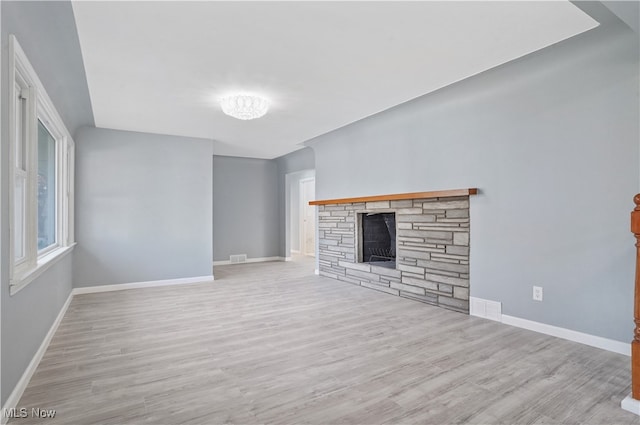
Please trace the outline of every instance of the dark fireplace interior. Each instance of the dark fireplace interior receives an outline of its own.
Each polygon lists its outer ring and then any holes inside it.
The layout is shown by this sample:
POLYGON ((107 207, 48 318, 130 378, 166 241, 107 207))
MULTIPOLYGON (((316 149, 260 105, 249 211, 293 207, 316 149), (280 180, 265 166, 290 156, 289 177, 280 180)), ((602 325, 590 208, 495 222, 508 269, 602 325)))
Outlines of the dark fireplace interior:
POLYGON ((396 262, 396 234, 395 213, 364 213, 362 216, 362 262, 385 267, 395 268, 396 262))

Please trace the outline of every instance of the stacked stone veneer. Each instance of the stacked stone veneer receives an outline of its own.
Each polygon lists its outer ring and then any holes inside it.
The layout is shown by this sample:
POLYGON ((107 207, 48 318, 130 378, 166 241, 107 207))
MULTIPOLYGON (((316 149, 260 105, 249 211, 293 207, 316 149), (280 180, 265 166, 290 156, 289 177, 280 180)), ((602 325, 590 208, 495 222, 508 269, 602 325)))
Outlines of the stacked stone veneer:
POLYGON ((468 196, 439 198, 319 205, 319 271, 321 275, 395 295, 467 313, 469 309, 469 242, 470 228, 468 196), (396 212, 397 249, 396 270, 358 262, 358 214, 369 212, 396 212))

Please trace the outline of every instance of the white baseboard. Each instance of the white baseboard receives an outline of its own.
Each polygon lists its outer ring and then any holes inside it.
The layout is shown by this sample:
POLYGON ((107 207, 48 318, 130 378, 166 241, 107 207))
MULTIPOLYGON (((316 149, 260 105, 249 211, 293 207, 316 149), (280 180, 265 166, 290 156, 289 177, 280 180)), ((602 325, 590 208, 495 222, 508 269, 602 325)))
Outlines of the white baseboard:
POLYGON ((320 273, 319 269, 315 269, 314 272, 315 275, 320 275, 320 273))
POLYGON ((274 257, 265 257, 247 258, 246 261, 241 262, 237 263, 233 263, 229 260, 214 261, 212 265, 216 266, 226 265, 235 264, 233 265, 240 264, 255 263, 260 262, 283 261, 287 261, 285 257, 276 256, 274 257))
POLYGON ((580 343, 624 355, 630 356, 631 352, 631 344, 580 332, 555 326, 520 318, 507 315, 502 315, 502 323, 509 325, 534 331, 571 341, 580 343))
POLYGON ((291 249, 290 252, 293 254, 300 254, 300 250, 295 250, 291 249))
POLYGON ((626 397, 621 401, 621 407, 622 409, 630 412, 640 416, 640 401, 633 399, 631 395, 630 395, 626 397))
POLYGON ((503 314, 501 312, 501 303, 474 297, 470 297, 470 315, 497 321, 504 324, 537 332, 571 341, 580 343, 624 355, 630 356, 631 348, 631 344, 559 327, 503 314))
POLYGON ((57 316, 32 359, 11 393, 8 398, 0 413, 0 424, 4 424, 10 419, 3 414, 7 409, 16 408, 29 382, 36 370, 48 347, 64 316, 70 304, 74 294, 72 290, 57 316))
POLYGON ((206 282, 210 282, 214 280, 213 274, 208 276, 203 276, 187 278, 174 279, 128 283, 121 284, 105 285, 86 287, 82 287, 74 288, 72 292, 75 295, 93 293, 116 291, 123 290, 141 288, 187 284, 206 282))

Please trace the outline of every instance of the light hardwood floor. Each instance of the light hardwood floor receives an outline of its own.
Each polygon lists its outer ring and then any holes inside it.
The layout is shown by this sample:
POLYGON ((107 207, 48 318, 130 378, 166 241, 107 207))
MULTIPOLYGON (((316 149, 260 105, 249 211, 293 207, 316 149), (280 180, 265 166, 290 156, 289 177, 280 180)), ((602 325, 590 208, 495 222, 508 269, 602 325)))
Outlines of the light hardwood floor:
MULTIPOLYGON (((494 424, 639 424, 639 418, 619 408, 620 400, 630 392, 630 374, 628 357, 392 296, 313 275, 313 263, 304 262, 252 264, 216 267, 216 282, 132 290, 76 296, 18 406, 57 409, 56 418, 39 421, 48 424, 172 424, 256 423, 365 424, 392 423, 415 424, 481 423, 494 424)), ((14 419, 11 424, 33 423, 34 419, 14 419)))

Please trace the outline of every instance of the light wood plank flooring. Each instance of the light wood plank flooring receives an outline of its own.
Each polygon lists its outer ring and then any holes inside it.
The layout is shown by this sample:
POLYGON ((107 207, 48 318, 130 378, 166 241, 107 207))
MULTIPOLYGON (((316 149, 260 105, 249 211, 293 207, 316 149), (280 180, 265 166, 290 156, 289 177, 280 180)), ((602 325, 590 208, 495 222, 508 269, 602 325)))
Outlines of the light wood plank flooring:
MULTIPOLYGON (((492 424, 639 424, 638 417, 619 409, 620 400, 630 392, 629 358, 623 356, 312 275, 313 265, 310 261, 237 265, 216 268, 216 282, 132 290, 76 296, 18 406, 57 409, 56 418, 38 421, 49 424, 207 424, 224 423, 367 424, 390 423, 415 424, 481 423, 492 424)), ((13 419, 12 424, 39 422, 32 419, 13 419)))

